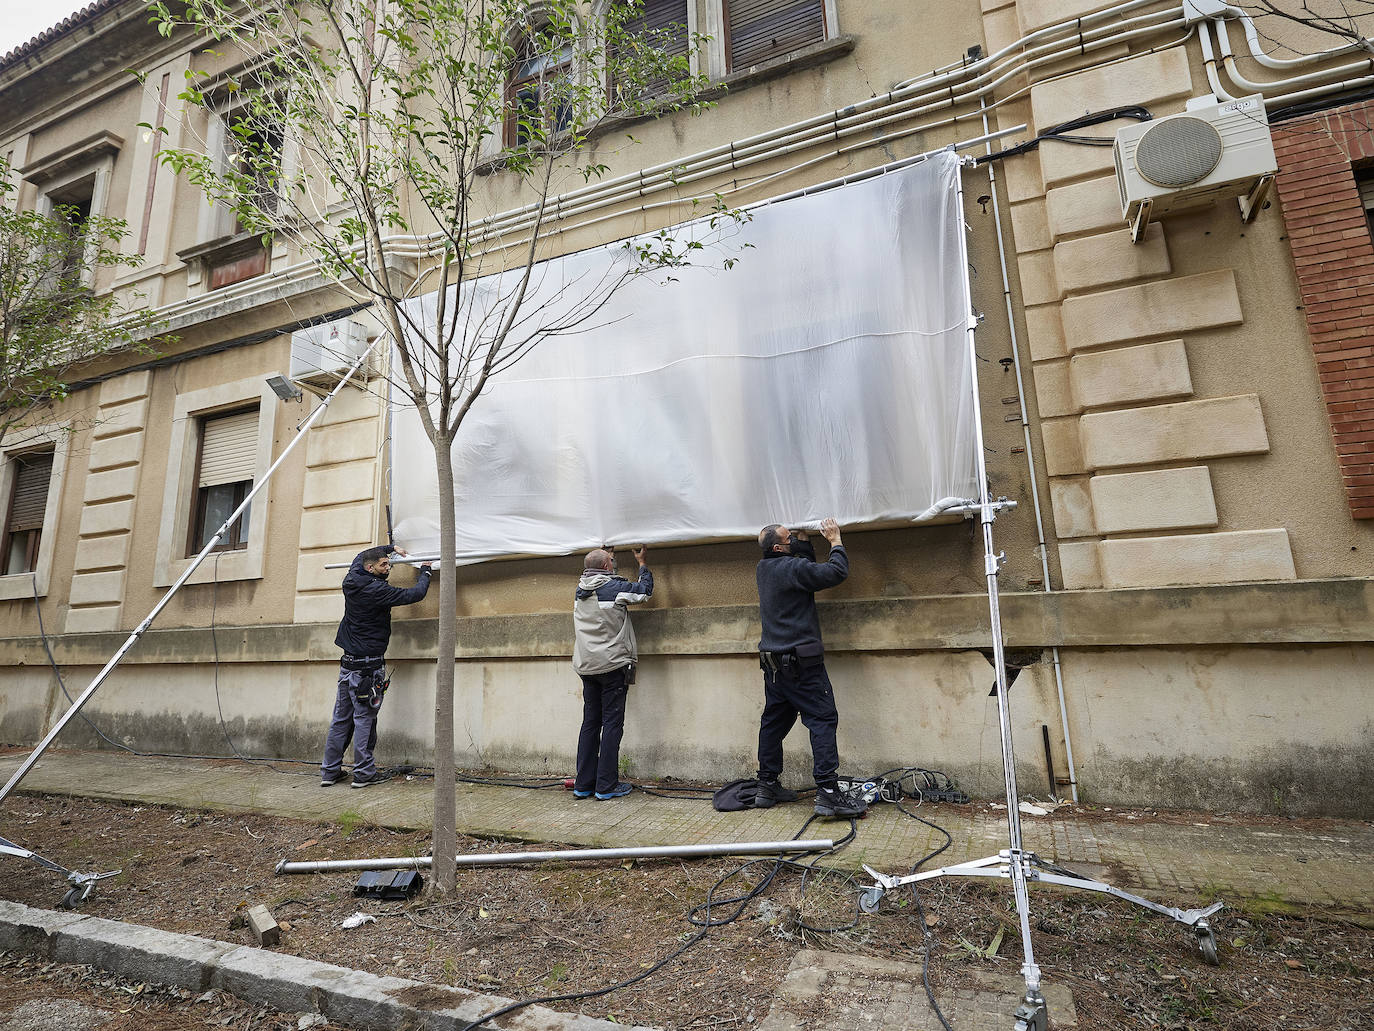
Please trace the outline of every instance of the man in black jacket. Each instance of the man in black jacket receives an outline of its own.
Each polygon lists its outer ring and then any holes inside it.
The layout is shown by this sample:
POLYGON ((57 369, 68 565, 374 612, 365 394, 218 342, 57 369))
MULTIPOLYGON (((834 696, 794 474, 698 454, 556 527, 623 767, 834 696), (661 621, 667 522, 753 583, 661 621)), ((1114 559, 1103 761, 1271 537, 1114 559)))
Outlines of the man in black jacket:
POLYGON ((848 561, 837 522, 833 518, 824 521, 820 530, 831 546, 828 562, 818 563, 806 534, 773 523, 758 534, 763 556, 756 570, 763 633, 759 645, 765 690, 765 706, 761 716, 758 755, 759 796, 772 804, 796 800, 797 794, 781 786, 779 779, 783 766, 783 741, 799 716, 809 732, 813 754, 813 775, 817 788, 815 812, 824 817, 855 817, 863 814, 867 805, 857 793, 839 791, 837 778, 839 760, 836 739, 838 715, 826 669, 814 592, 841 584, 848 577, 848 561))
POLYGON ((328 787, 343 779, 342 758, 351 738, 354 747, 353 788, 364 788, 388 778, 378 774, 373 757, 376 740, 378 715, 389 680, 385 666, 385 654, 391 631, 391 607, 416 603, 425 598, 431 578, 430 563, 422 563, 415 587, 404 589, 393 587, 386 582, 391 568, 390 554, 406 555, 402 550, 386 545, 368 549, 356 555, 342 583, 346 608, 336 636, 336 645, 342 648, 337 697, 322 764, 321 786, 328 787))

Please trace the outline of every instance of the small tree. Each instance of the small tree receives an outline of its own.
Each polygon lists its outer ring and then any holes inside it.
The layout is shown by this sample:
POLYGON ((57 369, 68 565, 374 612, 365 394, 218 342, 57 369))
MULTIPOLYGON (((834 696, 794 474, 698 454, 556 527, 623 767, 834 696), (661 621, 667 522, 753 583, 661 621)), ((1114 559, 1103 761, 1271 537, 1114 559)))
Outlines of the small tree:
MULTIPOLYGON (((609 170, 588 156, 592 142, 617 121, 701 108, 705 79, 691 74, 688 50, 700 45, 682 26, 650 31, 639 0, 317 0, 311 5, 292 0, 186 0, 185 7, 154 3, 161 30, 200 33, 244 63, 230 76, 190 78, 182 99, 223 119, 233 145, 225 155, 170 148, 162 156, 251 232, 289 243, 319 266, 338 288, 373 306, 395 349, 390 378, 416 410, 435 453, 440 512, 440 576, 435 718, 434 875, 437 888, 451 889, 455 881, 454 696, 456 621, 454 476, 451 449, 463 420, 489 383, 549 336, 582 327, 630 277, 689 263, 703 247, 700 239, 680 240, 665 231, 628 250, 620 264, 596 283, 578 283, 555 298, 531 282, 550 223, 550 199, 563 184, 588 185, 609 170), (519 178, 526 206, 510 219, 483 218, 484 186, 497 171, 519 178), (462 303, 462 284, 499 271, 498 287, 475 314, 462 303), (421 292, 434 296, 434 304, 411 304, 421 292)), ((741 216, 708 196, 704 202, 726 225, 741 216)))
POLYGON ((0 444, 39 410, 65 398, 74 368, 90 359, 122 349, 147 349, 160 324, 141 304, 138 294, 96 293, 93 282, 101 270, 139 267, 142 257, 119 251, 128 226, 121 220, 83 212, 73 206, 58 205, 49 213, 17 209, 18 192, 10 162, 0 156, 0 444))

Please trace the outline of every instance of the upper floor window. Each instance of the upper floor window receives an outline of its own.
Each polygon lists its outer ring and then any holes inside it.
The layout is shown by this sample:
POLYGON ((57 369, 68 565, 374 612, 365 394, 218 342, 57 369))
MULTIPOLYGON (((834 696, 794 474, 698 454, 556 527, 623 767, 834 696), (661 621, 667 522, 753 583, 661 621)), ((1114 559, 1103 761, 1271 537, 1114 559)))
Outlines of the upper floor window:
POLYGON ((722 0, 725 8, 726 50, 727 67, 729 71, 739 71, 827 39, 825 0, 722 0))
POLYGON ((570 91, 566 88, 574 72, 574 53, 572 43, 536 26, 520 35, 515 48, 515 58, 507 81, 504 141, 507 146, 518 147, 530 145, 564 130, 571 122, 570 91))
MULTIPOLYGON (((196 471, 186 553, 188 557, 199 553, 238 506, 242 504, 252 487, 257 458, 257 441, 259 429, 259 406, 253 406, 236 412, 200 418, 196 471)), ((233 525, 215 547, 215 552, 247 549, 251 507, 233 525)))
MULTIPOLYGON (((689 0, 642 0, 642 4, 632 8, 623 24, 623 41, 619 51, 611 55, 612 64, 633 63, 636 55, 629 51, 634 44, 642 41, 644 46, 657 51, 655 63, 661 63, 661 54, 676 62, 680 59, 684 76, 688 71, 690 28, 689 0)), ((613 103, 639 100, 666 92, 669 85, 669 77, 661 76, 650 80, 632 96, 624 96, 621 83, 615 81, 611 83, 613 103)))
POLYGON ((3 567, 0 575, 34 572, 37 568, 54 462, 54 451, 16 455, 12 460, 14 468, 9 506, 4 531, 3 567))
POLYGON ((63 254, 55 255, 58 285, 63 291, 83 286, 83 273, 85 269, 86 229, 93 212, 94 200, 94 175, 47 194, 53 217, 65 226, 67 237, 63 254))

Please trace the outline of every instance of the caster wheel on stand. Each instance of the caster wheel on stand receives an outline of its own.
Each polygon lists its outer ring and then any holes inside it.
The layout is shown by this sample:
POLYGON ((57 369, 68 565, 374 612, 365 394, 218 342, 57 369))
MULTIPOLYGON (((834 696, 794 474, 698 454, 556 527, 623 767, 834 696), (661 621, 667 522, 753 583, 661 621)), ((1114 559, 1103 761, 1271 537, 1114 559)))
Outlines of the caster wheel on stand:
POLYGON ((69 910, 75 910, 85 898, 86 892, 83 888, 77 887, 73 887, 66 892, 59 904, 62 909, 69 910))
POLYGON ((1215 934, 1210 927, 1199 926, 1196 930, 1199 948, 1204 962, 1212 966, 1219 966, 1219 959, 1215 934))
POLYGON ((872 914, 878 911, 884 893, 881 888, 875 887, 864 890, 859 896, 859 906, 861 911, 866 914, 872 914))

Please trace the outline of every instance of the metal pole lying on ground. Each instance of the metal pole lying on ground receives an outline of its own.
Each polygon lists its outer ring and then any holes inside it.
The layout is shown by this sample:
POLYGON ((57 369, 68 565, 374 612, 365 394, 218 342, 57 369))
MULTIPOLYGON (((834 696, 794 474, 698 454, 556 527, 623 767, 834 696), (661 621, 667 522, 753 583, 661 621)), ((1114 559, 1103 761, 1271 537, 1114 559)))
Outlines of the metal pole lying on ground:
MULTIPOLYGON (((578 861, 701 857, 770 854, 790 852, 825 852, 835 847, 832 839, 655 846, 459 855, 455 860, 458 867, 482 867, 560 861, 578 861)), ((432 867, 432 856, 403 858, 321 861, 279 862, 275 870, 276 874, 293 874, 319 872, 350 872, 401 869, 424 869, 432 867)))
POLYGON ((86 689, 29 755, 0 791, 0 801, 4 800, 27 774, 65 727, 78 713, 128 651, 134 646, 169 602, 249 506, 252 501, 334 398, 357 372, 382 337, 378 337, 357 359, 335 388, 326 396, 301 426, 296 435, 248 493, 244 500, 225 521, 148 615, 134 630, 114 655, 98 673, 86 689))

